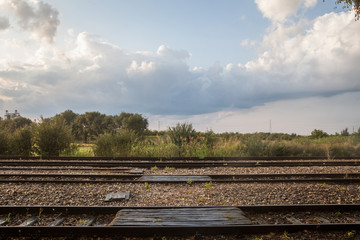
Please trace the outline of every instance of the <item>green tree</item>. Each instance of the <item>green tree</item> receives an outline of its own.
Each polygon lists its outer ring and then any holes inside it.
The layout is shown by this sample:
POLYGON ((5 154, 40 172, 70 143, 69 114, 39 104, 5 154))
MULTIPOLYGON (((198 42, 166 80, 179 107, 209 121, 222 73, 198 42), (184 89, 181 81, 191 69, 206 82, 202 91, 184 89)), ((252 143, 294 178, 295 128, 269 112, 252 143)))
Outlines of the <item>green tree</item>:
POLYGON ((342 136, 349 136, 350 134, 348 130, 348 128, 346 128, 342 130, 340 134, 342 136))
POLYGON ((0 155, 4 155, 8 154, 8 141, 9 143, 8 135, 6 134, 2 131, 0 133, 0 155))
POLYGON ((354 11, 356 20, 359 20, 360 16, 360 0, 336 0, 336 4, 343 4, 343 8, 348 8, 354 11))
POLYGON ((8 134, 13 134, 16 130, 21 129, 25 127, 30 126, 32 123, 33 122, 29 119, 22 117, 14 119, 12 119, 0 120, 0 129, 2 129, 2 131, 7 133, 8 134))
POLYGON ((106 115, 98 112, 87 112, 84 114, 78 115, 75 120, 74 122, 73 129, 74 134, 76 138, 85 142, 88 142, 92 140, 96 139, 96 137, 105 132, 104 119, 106 115))
POLYGON ((142 136, 147 128, 148 126, 148 120, 141 115, 142 114, 138 114, 128 113, 122 112, 116 121, 117 123, 120 128, 134 131, 138 136, 142 136))
POLYGON ((58 115, 62 117, 63 117, 67 125, 71 125, 73 124, 75 120, 78 115, 78 114, 75 113, 71 110, 67 110, 58 115))
POLYGON ((60 117, 49 119, 44 119, 36 126, 35 133, 35 143, 37 147, 36 150, 40 155, 45 156, 59 156, 61 152, 65 150, 69 150, 72 142, 72 137, 71 128, 66 125, 64 118, 60 117))
POLYGON ((327 133, 321 130, 315 129, 311 132, 311 138, 316 139, 326 137, 329 135, 327 133))

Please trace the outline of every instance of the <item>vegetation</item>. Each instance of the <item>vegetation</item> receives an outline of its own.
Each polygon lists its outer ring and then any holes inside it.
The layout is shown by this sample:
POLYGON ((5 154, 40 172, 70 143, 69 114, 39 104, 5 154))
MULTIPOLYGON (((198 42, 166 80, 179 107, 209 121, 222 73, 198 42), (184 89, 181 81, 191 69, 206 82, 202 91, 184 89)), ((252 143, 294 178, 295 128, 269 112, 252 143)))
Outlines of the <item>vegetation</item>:
POLYGON ((343 8, 348 8, 354 11, 356 20, 359 20, 360 16, 360 0, 336 0, 336 4, 343 4, 343 8))
POLYGON ((348 128, 332 135, 318 129, 314 129, 309 136, 299 136, 295 134, 271 133, 254 133, 250 134, 232 133, 196 132, 191 123, 179 123, 173 127, 169 127, 166 131, 152 131, 148 129, 148 120, 139 114, 123 113, 119 115, 111 116, 95 112, 89 112, 82 114, 76 114, 69 109, 62 113, 48 119, 42 118, 41 121, 35 122, 25 118, 19 118, 11 120, 0 120, 0 155, 41 156, 134 156, 157 157, 222 157, 255 156, 322 156, 331 159, 335 157, 349 157, 360 156, 360 128, 355 132, 350 133, 348 128))
POLYGON ((42 119, 41 123, 35 126, 35 140, 34 138, 35 143, 34 150, 42 156, 59 156, 62 151, 69 151, 71 146, 72 140, 71 130, 66 124, 64 119, 60 117, 58 117, 51 119, 42 119))

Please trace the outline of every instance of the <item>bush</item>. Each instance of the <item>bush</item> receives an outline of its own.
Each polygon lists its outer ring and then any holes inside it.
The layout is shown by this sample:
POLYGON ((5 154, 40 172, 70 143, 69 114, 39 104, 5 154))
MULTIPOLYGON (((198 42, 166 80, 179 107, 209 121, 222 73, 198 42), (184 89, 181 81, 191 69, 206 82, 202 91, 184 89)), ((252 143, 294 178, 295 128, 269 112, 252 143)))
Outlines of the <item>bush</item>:
POLYGON ((94 152, 95 156, 129 156, 131 151, 131 147, 136 138, 134 131, 126 130, 122 129, 114 133, 108 133, 100 135, 96 140, 94 152))
POLYGON ((182 150, 181 149, 183 144, 185 143, 189 143, 191 139, 196 137, 197 134, 193 127, 191 123, 182 123, 184 124, 176 123, 178 124, 174 127, 169 127, 168 132, 169 135, 173 143, 179 147, 179 156, 183 155, 182 154, 182 150))
POLYGON ((57 117, 50 119, 42 119, 42 122, 37 125, 35 131, 35 138, 36 152, 42 156, 59 156, 62 151, 69 150, 71 146, 72 140, 71 128, 65 124, 65 120, 61 117, 57 117))
POLYGON ((14 155, 26 156, 30 156, 32 151, 32 133, 30 129, 28 128, 24 128, 16 131, 13 136, 9 139, 9 154, 14 155))
POLYGON ((311 132, 311 138, 315 139, 327 137, 328 135, 327 133, 321 130, 315 129, 311 132))
POLYGON ((6 134, 2 132, 0 132, 0 155, 4 155, 8 154, 8 142, 9 140, 6 134))
POLYGON ((153 140, 139 141, 132 145, 131 151, 131 155, 134 156, 157 157, 174 157, 178 156, 179 152, 179 150, 178 146, 173 143, 172 142, 162 138, 158 137, 158 138, 153 140))

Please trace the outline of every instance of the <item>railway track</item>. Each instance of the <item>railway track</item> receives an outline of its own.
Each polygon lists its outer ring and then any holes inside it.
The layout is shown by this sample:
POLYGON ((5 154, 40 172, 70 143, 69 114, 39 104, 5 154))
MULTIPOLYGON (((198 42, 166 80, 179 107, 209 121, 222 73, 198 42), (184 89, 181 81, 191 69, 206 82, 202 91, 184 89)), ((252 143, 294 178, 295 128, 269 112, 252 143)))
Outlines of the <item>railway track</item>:
POLYGON ((301 157, 284 156, 270 157, 208 157, 201 158, 197 157, 38 157, 40 156, 35 157, 13 156, 0 156, 0 160, 10 160, 8 159, 17 160, 53 160, 84 161, 153 161, 151 162, 158 161, 269 161, 286 160, 290 161, 303 160, 349 160, 360 159, 360 156, 356 157, 334 157, 330 159, 327 157, 316 156, 310 157, 305 156, 301 157))
POLYGON ((228 183, 261 183, 296 182, 315 182, 338 183, 347 184, 360 182, 360 173, 343 173, 321 174, 248 174, 226 175, 214 175, 210 174, 204 175, 153 175, 131 174, 50 174, 19 174, 10 173, 6 174, 0 174, 0 183, 17 183, 21 182, 38 183, 137 183, 141 182, 164 183, 180 183, 205 182, 228 183))
POLYGON ((202 207, 89 207, 85 206, 75 207, 43 206, 0 206, 0 238, 15 237, 29 237, 36 238, 49 236, 54 237, 91 237, 96 236, 101 237, 110 236, 114 237, 129 236, 187 236, 197 234, 205 235, 230 234, 244 234, 278 232, 293 232, 306 230, 327 231, 360 231, 360 205, 354 205, 318 205, 252 206, 202 207))
POLYGON ((160 167, 163 168, 167 167, 182 168, 191 168, 214 167, 288 167, 311 166, 360 166, 360 160, 301 160, 291 161, 279 160, 277 161, 273 160, 269 161, 233 161, 146 161, 148 160, 140 161, 118 161, 114 160, 112 161, 76 160, 0 160, 0 166, 5 167, 12 167, 16 166, 29 167, 43 167, 48 166, 57 167, 64 166, 69 167, 73 166, 107 168, 117 168, 121 167, 144 168, 160 167))

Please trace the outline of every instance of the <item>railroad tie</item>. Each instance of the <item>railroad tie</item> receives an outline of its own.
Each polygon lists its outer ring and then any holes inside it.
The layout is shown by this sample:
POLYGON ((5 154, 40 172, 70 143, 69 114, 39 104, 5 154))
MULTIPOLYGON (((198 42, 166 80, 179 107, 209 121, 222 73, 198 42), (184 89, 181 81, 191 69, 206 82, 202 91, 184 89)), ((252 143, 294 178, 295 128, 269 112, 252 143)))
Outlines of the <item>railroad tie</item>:
POLYGON ((33 216, 29 218, 28 218, 22 223, 18 226, 31 226, 35 224, 38 220, 38 216, 33 216))

